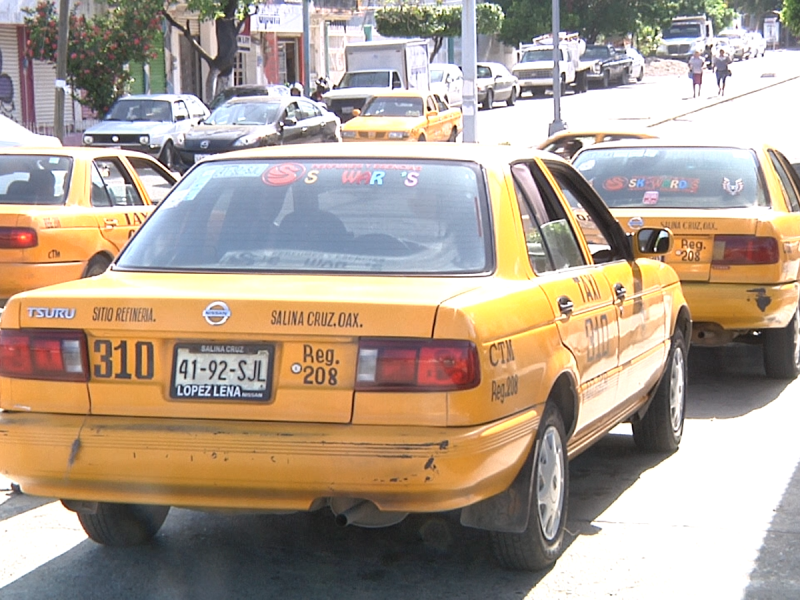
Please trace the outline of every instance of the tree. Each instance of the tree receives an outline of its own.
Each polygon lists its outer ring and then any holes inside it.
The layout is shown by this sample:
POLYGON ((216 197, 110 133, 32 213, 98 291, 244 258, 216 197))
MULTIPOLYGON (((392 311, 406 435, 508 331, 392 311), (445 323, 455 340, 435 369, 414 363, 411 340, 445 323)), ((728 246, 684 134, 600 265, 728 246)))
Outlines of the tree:
MULTIPOLYGON (((77 96, 77 100, 100 115, 104 115, 113 103, 124 91, 131 78, 125 69, 126 64, 133 61, 145 61, 156 56, 154 49, 161 30, 159 13, 163 0, 108 0, 109 13, 88 19, 75 13, 75 6, 69 16, 69 38, 67 56, 67 81, 74 91, 83 90, 85 94, 77 96)), ((58 44, 58 16, 53 0, 41 0, 35 8, 25 9, 26 15, 25 22, 29 30, 27 54, 31 58, 55 63, 58 44)))
MULTIPOLYGON (((434 45, 431 60, 439 51, 447 37, 461 37, 462 6, 458 5, 445 6, 440 3, 434 4, 414 4, 406 3, 380 8, 374 13, 377 30, 381 35, 389 37, 416 37, 434 40, 434 45)), ((497 4, 485 2, 476 5, 476 33, 490 35, 499 31, 505 18, 502 8, 497 4)))
POLYGON ((790 31, 796 35, 800 35, 800 0, 783 0, 783 8, 781 12, 781 20, 790 31))

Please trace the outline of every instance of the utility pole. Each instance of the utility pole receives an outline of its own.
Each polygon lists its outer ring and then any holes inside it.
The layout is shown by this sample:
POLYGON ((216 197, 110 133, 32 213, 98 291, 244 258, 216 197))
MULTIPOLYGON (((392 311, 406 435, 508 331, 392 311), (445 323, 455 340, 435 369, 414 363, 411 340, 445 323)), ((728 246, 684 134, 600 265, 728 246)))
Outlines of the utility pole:
POLYGON ((55 134, 63 143, 65 136, 65 103, 66 81, 66 68, 68 48, 69 24, 69 0, 60 0, 59 11, 58 32, 55 92, 55 118, 54 122, 55 134))
POLYGON ((476 0, 464 0, 462 11, 462 54, 463 88, 463 102, 462 106, 464 127, 463 142, 477 142, 477 125, 476 121, 477 103, 477 91, 476 87, 477 65, 476 0))
POLYGON ((303 82, 304 95, 311 96, 310 86, 310 21, 309 0, 302 0, 303 41, 303 82))
POLYGON ((552 89, 554 104, 554 121, 549 125, 548 136, 552 135, 567 128, 566 124, 561 119, 560 101, 561 97, 561 79, 560 64, 561 60, 559 43, 560 39, 560 11, 559 0, 552 0, 553 50, 553 58, 554 62, 553 71, 553 85, 552 89))

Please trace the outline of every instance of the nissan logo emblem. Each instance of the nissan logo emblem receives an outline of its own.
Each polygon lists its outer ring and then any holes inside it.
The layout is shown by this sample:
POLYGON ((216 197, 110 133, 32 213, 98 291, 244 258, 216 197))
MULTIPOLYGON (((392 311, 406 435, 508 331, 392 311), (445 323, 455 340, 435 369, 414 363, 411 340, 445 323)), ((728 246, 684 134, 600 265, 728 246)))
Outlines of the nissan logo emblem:
POLYGON ((215 301, 208 305, 204 310, 202 314, 207 323, 213 326, 222 325, 230 318, 231 312, 227 304, 221 301, 215 301))

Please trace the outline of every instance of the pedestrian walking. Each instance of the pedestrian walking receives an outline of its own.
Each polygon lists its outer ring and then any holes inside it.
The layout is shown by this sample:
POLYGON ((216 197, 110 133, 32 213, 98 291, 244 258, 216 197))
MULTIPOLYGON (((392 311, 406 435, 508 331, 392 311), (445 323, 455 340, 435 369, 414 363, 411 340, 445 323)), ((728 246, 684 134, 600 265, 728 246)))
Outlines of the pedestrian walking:
POLYGON ((693 55, 688 62, 690 74, 693 82, 693 97, 699 97, 701 89, 703 73, 703 69, 705 68, 705 61, 701 55, 700 50, 695 50, 693 55))
POLYGON ((727 55, 726 54, 724 49, 720 48, 718 56, 714 57, 714 69, 716 73, 716 77, 718 86, 718 95, 724 96, 725 87, 727 78, 731 75, 729 66, 732 61, 732 57, 727 55))

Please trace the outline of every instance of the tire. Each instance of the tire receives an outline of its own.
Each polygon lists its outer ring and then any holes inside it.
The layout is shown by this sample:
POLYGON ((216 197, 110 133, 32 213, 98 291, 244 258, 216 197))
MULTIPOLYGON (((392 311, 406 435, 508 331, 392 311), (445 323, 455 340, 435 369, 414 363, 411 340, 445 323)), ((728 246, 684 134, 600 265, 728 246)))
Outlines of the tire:
POLYGON ((624 69, 621 78, 621 84, 624 85, 628 85, 630 82, 630 72, 628 69, 624 69))
POLYGON ((609 88, 611 82, 610 77, 610 73, 608 70, 604 70, 606 71, 603 71, 602 83, 602 87, 605 88, 609 88))
POLYGON ((560 85, 560 94, 562 97, 565 96, 568 87, 565 79, 563 75, 562 74, 560 85))
POLYGON ((637 82, 641 82, 643 80, 644 74, 644 66, 642 66, 638 75, 636 79, 637 82))
POLYGON ((687 346, 681 331, 676 330, 672 338, 666 369, 649 407, 642 418, 633 422, 633 433, 634 441, 638 448, 646 452, 673 452, 678 449, 682 436, 685 414, 687 377, 687 346))
POLYGON ((561 414, 553 405, 548 405, 541 419, 534 449, 534 483, 532 491, 530 515, 527 529, 521 533, 491 532, 492 547, 497 559, 504 567, 515 570, 536 571, 546 568, 555 562, 563 551, 563 541, 568 508, 569 476, 566 448, 566 435, 561 414))
POLYGON ((111 261, 106 256, 94 256, 88 263, 83 275, 83 278, 91 277, 99 275, 105 272, 110 264, 111 261))
POLYGON ((417 141, 420 142, 426 142, 427 140, 425 134, 420 134, 420 135, 417 141))
POLYGON ((765 370, 768 377, 775 379, 785 379, 790 380, 796 378, 800 371, 800 306, 799 306, 790 322, 786 327, 778 329, 767 329, 763 331, 763 355, 765 370))
POLYGON ((589 84, 588 83, 588 76, 586 70, 578 72, 577 76, 577 87, 578 93, 584 93, 588 91, 589 84))
POLYGON ((455 143, 457 140, 458 132, 456 127, 453 127, 447 142, 450 142, 455 143))
POLYGON ((170 508, 169 506, 158 506, 127 504, 120 504, 99 502, 96 514, 78 513, 78 517, 83 528, 90 539, 102 545, 119 547, 139 545, 149 542, 158 532, 166 518, 170 508))
POLYGON ((494 100, 494 93, 492 89, 488 89, 483 103, 482 104, 482 108, 485 110, 490 110, 493 108, 494 100))
POLYGON ((517 92, 515 87, 512 87, 511 92, 508 99, 506 101, 507 106, 511 107, 515 105, 517 98, 517 92))
POLYGON ((169 139, 165 144, 159 156, 159 160, 168 170, 172 171, 176 170, 180 161, 178 159, 172 142, 169 139))

